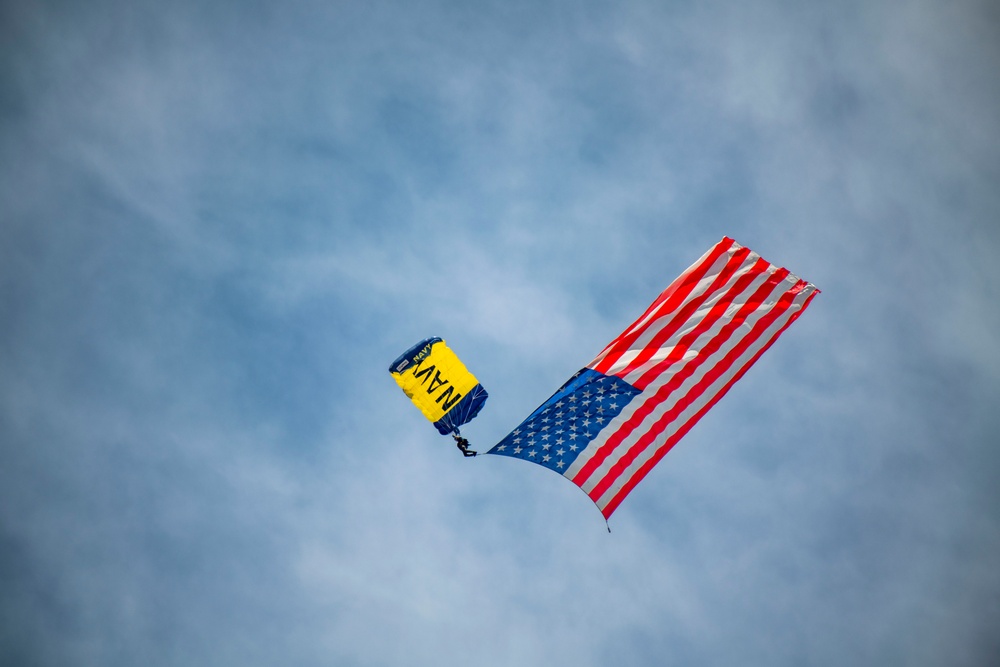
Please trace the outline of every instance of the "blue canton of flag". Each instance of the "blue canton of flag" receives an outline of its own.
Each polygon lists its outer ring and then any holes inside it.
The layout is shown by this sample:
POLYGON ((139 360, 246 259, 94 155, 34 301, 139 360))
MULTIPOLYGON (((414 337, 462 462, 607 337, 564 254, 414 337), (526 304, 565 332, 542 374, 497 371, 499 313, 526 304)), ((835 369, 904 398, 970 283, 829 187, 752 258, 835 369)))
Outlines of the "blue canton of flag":
POLYGON ((640 390, 618 378, 585 368, 574 376, 512 432, 488 452, 527 460, 547 467, 561 474, 568 469, 580 453, 625 407, 640 390))

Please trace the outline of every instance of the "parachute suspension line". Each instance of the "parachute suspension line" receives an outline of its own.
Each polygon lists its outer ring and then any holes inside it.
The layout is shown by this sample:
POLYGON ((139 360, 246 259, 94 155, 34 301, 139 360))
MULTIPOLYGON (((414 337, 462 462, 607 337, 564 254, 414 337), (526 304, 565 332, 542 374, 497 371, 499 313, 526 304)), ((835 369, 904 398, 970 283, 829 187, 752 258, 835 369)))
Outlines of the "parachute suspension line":
POLYGON ((477 456, 477 452, 469 449, 470 442, 461 436, 459 429, 456 427, 452 435, 456 442, 458 448, 465 457, 473 457, 477 456))

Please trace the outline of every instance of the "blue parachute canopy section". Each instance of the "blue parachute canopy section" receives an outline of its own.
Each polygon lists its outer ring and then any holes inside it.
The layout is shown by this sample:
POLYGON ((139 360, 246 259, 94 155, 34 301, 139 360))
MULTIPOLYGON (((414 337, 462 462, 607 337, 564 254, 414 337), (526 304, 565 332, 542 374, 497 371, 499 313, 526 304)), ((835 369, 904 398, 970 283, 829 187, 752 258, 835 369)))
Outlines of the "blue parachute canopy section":
POLYGON ((458 404, 441 419, 434 423, 440 433, 444 435, 451 433, 458 433, 460 426, 467 423, 476 417, 488 398, 488 392, 478 383, 469 393, 460 400, 458 404))

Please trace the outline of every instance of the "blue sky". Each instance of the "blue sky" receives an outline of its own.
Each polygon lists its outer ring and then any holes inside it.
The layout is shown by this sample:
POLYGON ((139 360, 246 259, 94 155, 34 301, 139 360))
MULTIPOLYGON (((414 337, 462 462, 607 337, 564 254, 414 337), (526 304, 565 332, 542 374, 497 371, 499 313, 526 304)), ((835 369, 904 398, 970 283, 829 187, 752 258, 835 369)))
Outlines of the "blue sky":
POLYGON ((688 2, 29 2, 0 8, 0 663, 31 665, 651 665, 732 664, 985 665, 1000 660, 1000 451, 1000 268, 1000 12, 989 2, 692 3, 688 2), (607 533, 598 511, 575 486, 540 467, 498 457, 463 458, 403 397, 385 368, 421 337, 443 336, 490 392, 490 401, 463 433, 481 450, 498 441, 627 325, 676 275, 726 234, 823 289, 809 310, 620 506, 607 533))

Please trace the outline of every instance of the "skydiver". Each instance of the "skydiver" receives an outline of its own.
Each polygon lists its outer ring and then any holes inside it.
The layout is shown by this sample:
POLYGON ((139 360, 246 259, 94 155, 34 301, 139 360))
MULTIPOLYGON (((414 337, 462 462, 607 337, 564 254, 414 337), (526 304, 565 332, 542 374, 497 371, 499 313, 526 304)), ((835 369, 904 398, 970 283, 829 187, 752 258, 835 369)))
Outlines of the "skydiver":
POLYGON ((459 435, 454 435, 455 441, 456 439, 457 446, 462 452, 464 457, 473 457, 477 455, 477 453, 469 448, 470 444, 468 440, 463 437, 457 436, 459 435))

